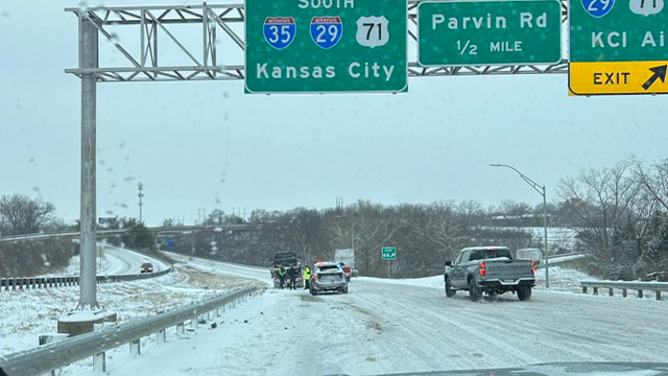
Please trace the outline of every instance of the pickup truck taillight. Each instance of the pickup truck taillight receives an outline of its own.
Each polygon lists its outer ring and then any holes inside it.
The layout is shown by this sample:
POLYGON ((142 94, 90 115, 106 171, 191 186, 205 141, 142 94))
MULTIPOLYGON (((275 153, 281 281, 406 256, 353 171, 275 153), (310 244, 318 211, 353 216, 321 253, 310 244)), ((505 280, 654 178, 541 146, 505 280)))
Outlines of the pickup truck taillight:
POLYGON ((532 272, 535 277, 537 273, 537 262, 532 262, 532 272))
POLYGON ((482 276, 486 276, 486 266, 485 262, 480 262, 480 275, 482 276))
POLYGON ((319 275, 317 274, 316 275, 315 273, 314 278, 316 281, 319 277, 319 275))

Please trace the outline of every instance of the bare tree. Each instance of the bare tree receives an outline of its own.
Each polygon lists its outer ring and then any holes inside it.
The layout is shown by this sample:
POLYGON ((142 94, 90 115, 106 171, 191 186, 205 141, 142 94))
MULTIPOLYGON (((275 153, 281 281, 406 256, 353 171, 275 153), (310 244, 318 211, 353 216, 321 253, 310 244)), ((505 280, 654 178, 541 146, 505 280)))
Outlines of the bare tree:
POLYGON ((644 187, 665 210, 668 210, 668 159, 664 159, 648 168, 638 161, 634 162, 635 171, 641 183, 644 187))
POLYGON ((626 161, 617 164, 613 167, 599 170, 591 169, 582 173, 577 179, 568 178, 561 181, 559 188, 559 194, 569 205, 570 214, 577 218, 581 227, 577 227, 580 237, 592 246, 595 255, 601 257, 611 256, 613 245, 613 236, 616 229, 620 228, 632 208, 633 202, 641 187, 629 172, 630 162, 626 161))
POLYGON ((34 200, 24 195, 16 194, 9 196, 4 194, 0 199, 0 214, 5 232, 16 235, 23 234, 37 233, 44 229, 49 222, 53 219, 52 215, 55 211, 55 206, 51 203, 38 200, 34 200))

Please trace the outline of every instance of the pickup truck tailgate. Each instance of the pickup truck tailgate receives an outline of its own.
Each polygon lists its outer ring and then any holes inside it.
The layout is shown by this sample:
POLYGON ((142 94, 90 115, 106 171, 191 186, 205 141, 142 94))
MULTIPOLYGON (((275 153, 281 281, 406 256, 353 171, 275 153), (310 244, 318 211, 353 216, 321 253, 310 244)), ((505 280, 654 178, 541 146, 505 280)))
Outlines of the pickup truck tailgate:
POLYGON ((481 278, 484 280, 499 280, 503 282, 513 282, 522 278, 534 278, 532 267, 532 262, 529 260, 516 260, 500 259, 496 260, 484 260, 486 275, 481 278))

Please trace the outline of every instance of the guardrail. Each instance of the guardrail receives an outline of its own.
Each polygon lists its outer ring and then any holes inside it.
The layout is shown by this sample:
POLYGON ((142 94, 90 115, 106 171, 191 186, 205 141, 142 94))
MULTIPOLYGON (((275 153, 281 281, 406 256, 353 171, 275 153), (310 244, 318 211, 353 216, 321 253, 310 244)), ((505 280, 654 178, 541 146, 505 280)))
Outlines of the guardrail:
MULTIPOLYGON (((0 292, 5 291, 28 290, 65 287, 68 286, 79 286, 79 277, 48 277, 16 278, 0 279, 0 292)), ((126 275, 115 275, 97 276, 97 284, 133 281, 158 277, 166 274, 172 271, 171 265, 169 268, 155 273, 150 273, 126 275)))
POLYGON ((643 291, 647 290, 656 292, 656 300, 661 300, 661 291, 668 291, 668 282, 652 282, 630 281, 581 281, 582 292, 586 295, 588 288, 592 288, 594 296, 599 294, 599 289, 608 289, 609 296, 614 296, 614 289, 621 289, 623 298, 628 296, 628 290, 637 290, 637 298, 643 298, 643 291))
POLYGON ((221 316, 221 309, 225 310, 227 304, 232 304, 234 309, 238 301, 246 301, 249 297, 253 297, 260 292, 256 287, 251 287, 240 290, 200 303, 161 313, 148 318, 108 327, 98 331, 66 339, 30 350, 6 356, 0 360, 0 370, 4 370, 9 376, 30 376, 47 374, 88 357, 93 357, 94 370, 98 372, 106 372, 106 351, 129 343, 131 355, 141 355, 141 338, 157 333, 158 344, 166 342, 166 329, 176 327, 177 333, 185 334, 185 326, 188 322, 194 331, 205 314, 209 320, 212 315, 221 316))

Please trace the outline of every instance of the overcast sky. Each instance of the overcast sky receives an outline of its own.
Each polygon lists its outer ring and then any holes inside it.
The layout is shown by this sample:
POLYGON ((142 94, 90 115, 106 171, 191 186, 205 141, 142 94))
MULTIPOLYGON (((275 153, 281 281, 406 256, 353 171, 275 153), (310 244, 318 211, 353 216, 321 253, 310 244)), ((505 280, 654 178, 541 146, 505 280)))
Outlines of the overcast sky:
MULTIPOLYGON (((538 205, 542 198, 509 170, 487 167, 491 162, 512 164, 538 182, 547 185, 549 200, 555 199, 555 188, 561 178, 578 174, 583 169, 609 166, 632 155, 651 162, 668 156, 668 97, 629 97, 573 98, 567 96, 567 75, 534 76, 411 78, 407 95, 244 95, 242 82, 206 82, 98 84, 98 215, 137 216, 137 182, 145 185, 145 217, 150 225, 169 217, 183 217, 188 223, 197 218, 198 210, 245 208, 287 209, 299 206, 320 208, 334 206, 338 196, 347 204, 361 198, 384 204, 425 203, 441 200, 477 200, 487 206, 511 199, 538 205)), ((0 194, 22 193, 55 203, 58 216, 70 221, 78 218, 80 175, 80 81, 63 70, 77 65, 77 24, 75 16, 64 13, 63 7, 79 4, 57 0, 40 1, 0 0, 0 194)), ((121 61, 119 54, 111 52, 105 61, 112 63, 121 61)), ((102 53, 112 50, 108 43, 102 42, 102 53)), ((132 1, 105 3, 124 6, 132 1)), ((133 38, 121 35, 121 43, 133 38)))

